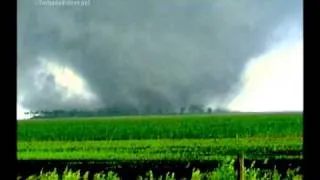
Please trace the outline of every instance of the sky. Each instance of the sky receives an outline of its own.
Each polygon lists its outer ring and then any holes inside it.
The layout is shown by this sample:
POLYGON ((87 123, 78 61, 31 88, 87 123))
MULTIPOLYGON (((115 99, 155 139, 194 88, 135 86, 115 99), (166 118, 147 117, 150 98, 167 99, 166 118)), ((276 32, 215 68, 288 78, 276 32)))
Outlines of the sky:
POLYGON ((237 1, 226 0, 222 1, 207 0, 195 1, 190 0, 173 2, 169 1, 155 2, 140 0, 134 2, 118 1, 92 1, 87 7, 67 7, 41 6, 33 1, 18 0, 18 86, 17 119, 27 118, 23 112, 30 110, 79 109, 92 109, 113 106, 131 106, 142 112, 148 107, 155 111, 160 108, 175 112, 183 106, 198 104, 214 107, 220 107, 240 111, 303 111, 303 54, 302 21, 302 0, 282 0, 258 1, 249 0, 237 1))

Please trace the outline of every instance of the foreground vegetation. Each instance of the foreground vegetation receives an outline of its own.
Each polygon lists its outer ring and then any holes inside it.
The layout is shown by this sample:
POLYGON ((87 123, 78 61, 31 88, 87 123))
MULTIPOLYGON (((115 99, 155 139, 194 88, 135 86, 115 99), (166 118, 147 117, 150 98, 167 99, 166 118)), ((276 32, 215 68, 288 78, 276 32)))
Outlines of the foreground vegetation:
MULTIPOLYGON (((242 171, 243 177, 247 180, 279 180, 283 179, 294 180, 302 180, 302 176, 298 174, 298 169, 293 170, 289 169, 284 176, 278 173, 277 169, 271 170, 262 170, 253 167, 253 163, 251 168, 245 169, 242 171)), ((200 172, 200 170, 194 169, 191 176, 190 180, 203 180, 201 179, 210 180, 232 180, 237 178, 238 172, 234 168, 234 161, 231 160, 223 163, 217 168, 211 172, 200 172)), ((62 180, 78 180, 82 179, 84 180, 88 180, 90 172, 80 173, 80 170, 74 171, 66 169, 62 174, 58 174, 56 170, 49 172, 43 172, 41 171, 39 175, 32 175, 25 179, 30 180, 59 180, 59 176, 60 176, 62 180)), ((155 177, 152 171, 148 171, 145 175, 136 177, 136 178, 132 177, 132 179, 145 180, 176 180, 175 173, 171 173, 169 172, 159 177, 155 177)), ((121 178, 118 174, 112 171, 106 173, 102 172, 93 174, 93 180, 120 180, 121 178)), ((22 179, 21 177, 17 177, 18 180, 22 179)))
POLYGON ((166 139, 206 139, 233 138, 237 137, 241 138, 252 137, 273 137, 277 138, 288 137, 302 137, 302 113, 293 113, 291 114, 231 114, 209 115, 158 116, 141 116, 85 118, 45 119, 22 121, 18 121, 17 133, 18 141, 61 141, 120 140, 166 139))

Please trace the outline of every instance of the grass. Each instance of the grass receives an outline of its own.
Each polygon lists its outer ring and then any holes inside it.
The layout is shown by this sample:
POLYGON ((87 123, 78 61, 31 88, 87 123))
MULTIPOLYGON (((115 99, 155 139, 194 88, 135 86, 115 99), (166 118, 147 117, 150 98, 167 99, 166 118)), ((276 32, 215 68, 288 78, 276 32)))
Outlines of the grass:
MULTIPOLYGON (((234 166, 234 161, 227 161, 220 165, 218 168, 211 172, 200 172, 200 170, 194 169, 191 176, 190 180, 200 180, 204 179, 209 180, 213 180, 217 179, 222 180, 235 180, 238 172, 235 171, 234 166)), ((246 180, 278 180, 283 179, 302 180, 302 176, 297 173, 299 169, 289 169, 284 177, 281 176, 276 169, 272 170, 262 170, 252 167, 244 170, 244 176, 246 180)), ((60 176, 62 180, 81 180, 79 179, 88 180, 89 178, 89 172, 82 173, 81 175, 80 170, 76 171, 66 169, 60 176)), ((152 171, 148 171, 145 175, 141 175, 137 177, 131 179, 146 180, 176 180, 175 173, 171 173, 169 172, 165 174, 158 177, 154 176, 152 171)), ((30 180, 59 180, 59 175, 56 170, 49 172, 43 172, 41 171, 39 175, 32 175, 25 179, 30 180)), ((112 171, 108 171, 107 173, 102 172, 93 174, 93 180, 121 180, 120 176, 116 173, 112 171)), ((21 177, 17 177, 18 180, 22 179, 21 177)))
POLYGON ((233 138, 213 139, 194 139, 172 140, 165 139, 155 140, 128 140, 106 141, 24 141, 18 142, 18 151, 17 155, 19 160, 34 159, 70 159, 117 160, 220 160, 225 158, 225 156, 236 156, 240 151, 248 156, 247 157, 256 159, 263 158, 301 158, 302 143, 302 139, 296 137, 294 138, 241 138, 237 139, 233 138))
POLYGON ((217 139, 224 138, 269 137, 279 138, 290 137, 302 137, 302 113, 292 113, 290 114, 231 114, 209 115, 157 116, 142 116, 120 117, 88 118, 42 119, 36 120, 18 121, 17 132, 18 141, 89 141, 93 140, 97 141, 114 140, 136 140, 159 139, 217 139))

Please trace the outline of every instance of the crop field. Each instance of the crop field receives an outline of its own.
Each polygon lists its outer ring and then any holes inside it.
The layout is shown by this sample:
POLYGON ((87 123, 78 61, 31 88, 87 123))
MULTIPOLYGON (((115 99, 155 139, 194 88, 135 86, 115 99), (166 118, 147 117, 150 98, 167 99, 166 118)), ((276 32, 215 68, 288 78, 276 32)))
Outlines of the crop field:
POLYGON ((201 159, 206 160, 218 159, 226 155, 233 156, 240 152, 244 153, 248 156, 261 157, 269 156, 286 158, 301 156, 302 146, 302 114, 241 114, 231 115, 225 114, 223 115, 214 115, 158 116, 90 118, 48 119, 31 120, 18 122, 18 159, 25 159, 109 159, 167 159, 201 159))
POLYGON ((245 153, 248 157, 257 159, 262 158, 300 158, 302 146, 301 143, 301 138, 271 138, 267 139, 259 138, 254 138, 226 139, 218 139, 214 140, 208 139, 199 140, 195 139, 185 140, 140 140, 94 141, 72 141, 68 142, 60 141, 52 141, 18 142, 18 150, 19 148, 18 159, 92 159, 125 160, 218 160, 224 159, 225 156, 237 156, 238 152, 245 153))
POLYGON ((243 154, 246 159, 260 160, 267 159, 302 159, 302 113, 296 113, 270 113, 260 114, 249 113, 245 114, 224 114, 190 115, 150 116, 142 116, 83 118, 37 119, 18 122, 17 133, 17 154, 18 160, 87 160, 124 161, 133 161, 139 163, 146 161, 192 161, 196 160, 203 161, 221 161, 227 158, 235 159, 238 154, 243 154))
POLYGON ((146 116, 91 118, 42 119, 23 121, 19 121, 17 130, 18 141, 73 141, 100 140, 131 140, 154 139, 218 139, 222 138, 251 137, 273 137, 277 138, 288 137, 302 137, 302 114, 244 114, 200 115, 168 116, 146 116))

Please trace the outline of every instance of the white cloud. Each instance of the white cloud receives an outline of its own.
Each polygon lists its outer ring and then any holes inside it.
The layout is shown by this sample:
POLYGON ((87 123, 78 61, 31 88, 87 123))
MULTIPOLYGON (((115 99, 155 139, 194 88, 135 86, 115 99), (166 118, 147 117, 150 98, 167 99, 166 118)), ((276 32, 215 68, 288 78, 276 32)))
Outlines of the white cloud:
POLYGON ((303 111, 303 43, 301 41, 293 43, 284 42, 266 54, 251 60, 246 69, 243 78, 244 87, 238 96, 229 104, 228 108, 232 110, 247 111, 253 111, 257 112, 264 111, 303 111))

